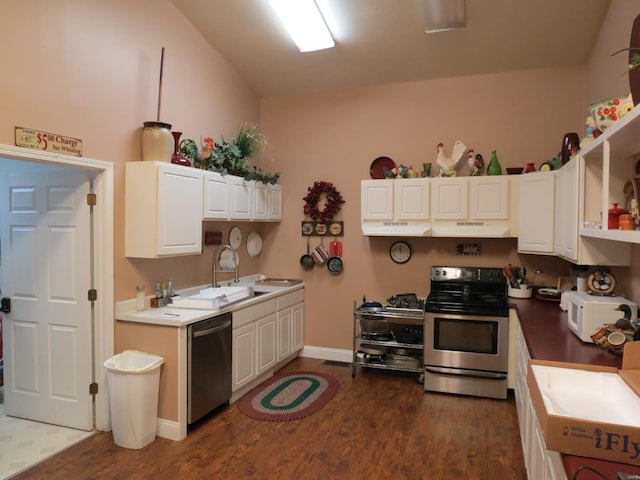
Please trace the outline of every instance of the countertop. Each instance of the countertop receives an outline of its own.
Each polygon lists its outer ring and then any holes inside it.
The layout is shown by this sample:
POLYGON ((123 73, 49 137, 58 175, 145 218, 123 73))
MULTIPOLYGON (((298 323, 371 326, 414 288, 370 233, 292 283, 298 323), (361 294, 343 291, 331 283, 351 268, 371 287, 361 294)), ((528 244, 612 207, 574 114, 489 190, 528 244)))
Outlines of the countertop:
MULTIPOLYGON (((622 362, 622 357, 607 352, 592 344, 582 342, 567 326, 567 314, 561 310, 557 302, 551 302, 534 299, 510 299, 511 305, 516 308, 524 336, 532 359, 612 366, 620 369, 622 362)), ((585 466, 598 471, 608 479, 617 480, 617 473, 622 472, 640 475, 640 466, 619 463, 570 455, 562 455, 567 478, 571 480, 579 468, 585 466)), ((589 471, 582 471, 578 476, 578 480, 588 480, 602 478, 589 471)))
MULTIPOLYGON (((255 275, 241 278, 237 286, 251 286, 257 295, 249 298, 238 301, 217 310, 177 308, 169 306, 160 308, 147 308, 142 311, 135 311, 135 299, 122 301, 116 304, 116 320, 167 326, 184 327, 196 322, 217 316, 226 312, 230 312, 272 299, 279 296, 304 288, 304 283, 288 286, 255 285, 256 280, 260 280, 264 275, 255 275)), ((203 286, 193 287, 177 292, 182 296, 188 296, 197 293, 202 289, 209 288, 209 284, 203 286)))

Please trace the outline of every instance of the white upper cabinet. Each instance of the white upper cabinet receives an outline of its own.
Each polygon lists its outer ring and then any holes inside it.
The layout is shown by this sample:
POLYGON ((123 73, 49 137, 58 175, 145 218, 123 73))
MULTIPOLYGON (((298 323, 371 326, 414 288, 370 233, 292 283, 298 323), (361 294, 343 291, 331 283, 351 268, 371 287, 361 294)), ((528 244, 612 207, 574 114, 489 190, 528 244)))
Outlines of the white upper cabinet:
POLYGON ((519 176, 519 220, 518 253, 554 254, 554 219, 555 171, 548 172, 537 172, 527 173, 519 176))
POLYGON ((230 198, 229 207, 230 205, 230 218, 238 220, 252 220, 253 202, 253 195, 252 182, 244 179, 244 178, 231 175, 227 175, 230 198))
POLYGON ((269 198, 270 192, 267 184, 253 181, 252 184, 253 192, 252 199, 253 203, 252 214, 252 220, 265 221, 269 219, 269 198))
POLYGON ((469 183, 467 178, 461 177, 444 177, 442 178, 434 178, 432 181, 432 215, 434 220, 466 220, 468 216, 468 199, 469 183))
POLYGON ((470 218, 476 220, 507 220, 509 217, 509 182, 507 176, 478 176, 476 177, 469 177, 469 204, 470 218))
POLYGON ((282 189, 280 185, 270 185, 260 182, 246 180, 241 177, 230 175, 223 175, 217 172, 204 171, 203 210, 203 220, 271 221, 280 221, 282 217, 282 189))
POLYGON ((371 236, 427 236, 430 230, 430 183, 428 178, 417 178, 413 179, 395 179, 361 180, 361 223, 363 234, 371 236))
POLYGON ((225 220, 229 218, 229 189, 226 177, 217 172, 204 171, 204 191, 203 214, 203 219, 220 219, 225 220))
POLYGON ((568 260, 574 262, 578 262, 578 226, 579 210, 578 206, 579 190, 579 180, 580 178, 578 164, 582 160, 578 157, 574 157, 556 172, 555 201, 555 225, 554 250, 555 254, 568 260))
POLYGON ((509 187, 509 178, 505 176, 480 176, 476 177, 438 177, 431 179, 431 201, 432 235, 450 237, 477 237, 498 238, 510 236, 509 187))
POLYGON ((127 162, 125 166, 125 257, 149 258, 202 253, 202 217, 203 187, 201 170, 160 162, 127 162))
POLYGON ((268 199, 268 221, 282 221, 282 186, 278 184, 269 184, 268 187, 269 194, 268 199))

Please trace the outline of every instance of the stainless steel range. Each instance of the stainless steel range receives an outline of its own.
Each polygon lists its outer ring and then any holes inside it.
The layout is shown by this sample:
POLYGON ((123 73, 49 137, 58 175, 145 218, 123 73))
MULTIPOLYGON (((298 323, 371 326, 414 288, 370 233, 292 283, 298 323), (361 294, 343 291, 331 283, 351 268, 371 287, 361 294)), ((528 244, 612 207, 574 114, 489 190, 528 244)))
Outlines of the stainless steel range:
POLYGON ((425 304, 424 349, 425 372, 424 381, 424 390, 505 399, 507 394, 508 344, 509 309, 506 291, 506 284, 501 268, 459 267, 440 266, 431 268, 431 292, 425 304))

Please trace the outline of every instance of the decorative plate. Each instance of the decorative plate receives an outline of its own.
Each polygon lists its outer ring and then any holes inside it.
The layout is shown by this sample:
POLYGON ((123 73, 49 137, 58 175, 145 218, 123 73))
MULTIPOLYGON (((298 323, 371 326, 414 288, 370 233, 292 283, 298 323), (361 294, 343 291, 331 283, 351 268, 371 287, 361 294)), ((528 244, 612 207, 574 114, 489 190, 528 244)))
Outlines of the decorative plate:
POLYGON ((262 239, 260 235, 255 231, 251 231, 248 235, 247 240, 247 251, 250 257, 258 256, 261 252, 262 248, 262 239))
POLYGON ((614 290, 616 286, 616 280, 612 273, 604 272, 595 272, 588 277, 587 284, 589 291, 589 293, 597 295, 611 295, 614 290))
POLYGON ((396 165, 394 161, 388 157, 378 157, 371 163, 370 168, 370 175, 372 179, 384 179, 385 177, 384 170, 389 171, 396 167, 396 165))
POLYGON ((238 227, 234 227, 230 230, 229 237, 229 245, 233 248, 237 250, 240 246, 241 245, 242 235, 240 230, 238 227))
POLYGON ((219 264, 221 268, 228 270, 232 270, 236 268, 239 264, 239 255, 234 255, 230 250, 226 249, 221 252, 219 259, 219 264))

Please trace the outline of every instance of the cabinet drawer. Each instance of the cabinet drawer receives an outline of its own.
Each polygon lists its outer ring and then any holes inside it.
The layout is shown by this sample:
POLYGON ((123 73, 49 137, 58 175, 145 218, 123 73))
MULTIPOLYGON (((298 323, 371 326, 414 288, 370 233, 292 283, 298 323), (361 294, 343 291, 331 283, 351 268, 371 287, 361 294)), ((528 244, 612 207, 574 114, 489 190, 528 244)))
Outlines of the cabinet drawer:
POLYGON ((276 313, 276 299, 271 299, 233 312, 233 327, 237 328, 271 314, 276 313))
POLYGON ((277 298, 277 309, 278 311, 296 304, 304 301, 304 289, 301 289, 281 296, 277 298))

